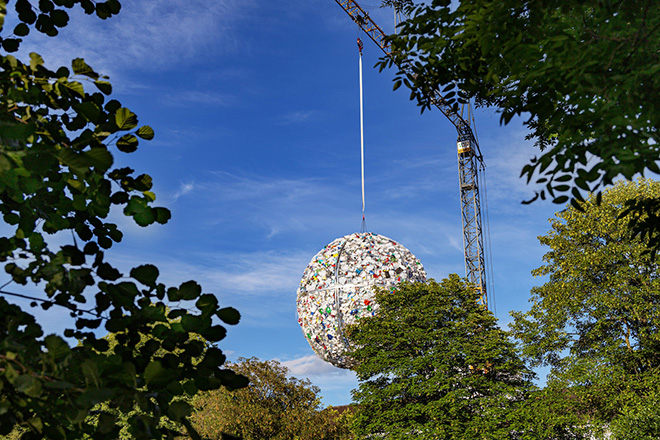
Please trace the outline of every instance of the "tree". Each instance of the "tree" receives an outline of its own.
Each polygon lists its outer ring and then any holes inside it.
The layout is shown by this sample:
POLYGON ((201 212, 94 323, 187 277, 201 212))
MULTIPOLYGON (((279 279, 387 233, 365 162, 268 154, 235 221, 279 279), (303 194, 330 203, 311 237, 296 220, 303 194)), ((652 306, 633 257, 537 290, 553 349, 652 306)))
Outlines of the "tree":
POLYGON ((525 368, 507 334, 497 326, 495 317, 477 302, 479 293, 455 274, 442 281, 400 285, 394 294, 381 291, 375 296, 379 307, 377 316, 362 320, 349 330, 349 338, 355 348, 351 353, 357 363, 355 371, 360 382, 353 394, 357 407, 354 417, 354 430, 358 435, 392 439, 445 439, 486 438, 495 439, 512 438, 519 429, 512 414, 532 388, 531 381, 533 374, 525 368))
POLYGON ((551 369, 545 405, 562 405, 557 416, 575 416, 575 422, 631 434, 616 438, 657 438, 660 434, 657 417, 653 423, 639 422, 656 417, 660 385, 660 281, 658 264, 647 252, 646 244, 625 227, 629 219, 620 216, 627 200, 660 196, 660 182, 642 179, 635 182, 620 182, 603 193, 600 204, 593 195, 582 205, 583 211, 569 207, 551 220, 551 230, 547 235, 539 237, 541 243, 551 249, 543 257, 544 265, 534 271, 534 275, 547 277, 546 283, 532 290, 531 309, 527 313, 514 312, 513 335, 522 342, 524 354, 533 366, 550 365, 551 369))
MULTIPOLYGON (((221 367, 226 359, 218 347, 204 348, 203 344, 188 337, 191 330, 213 344, 223 339, 227 331, 216 319, 235 325, 240 318, 236 309, 219 307, 216 297, 206 292, 193 280, 172 288, 158 282, 159 270, 151 264, 140 265, 124 275, 107 260, 103 252, 122 240, 122 232, 107 219, 113 205, 141 226, 167 222, 171 213, 163 207, 153 207, 152 179, 129 168, 112 168, 114 149, 126 154, 137 150, 139 139, 150 140, 155 134, 149 126, 139 126, 137 116, 116 100, 107 100, 112 85, 78 57, 70 68, 49 69, 35 52, 27 63, 0 52, 0 215, 12 233, 0 238, 0 259, 7 275, 0 289, 0 435, 7 434, 15 428, 26 431, 22 438, 72 439, 77 438, 115 439, 120 425, 111 413, 101 413, 96 424, 87 423, 89 411, 103 401, 109 408, 125 412, 137 405, 145 415, 129 420, 134 437, 171 438, 177 433, 158 424, 164 415, 185 425, 192 437, 198 438, 187 419, 191 407, 179 398, 203 390, 246 385, 245 378, 221 367), (70 310, 71 321, 63 336, 79 341, 71 348, 61 335, 44 335, 34 316, 8 300, 15 297, 31 298, 33 307, 61 307, 70 310), (10 288, 32 283, 43 287, 43 295, 35 298, 10 288), (94 332, 103 324, 107 332, 119 332, 114 350, 94 332), (132 350, 145 334, 151 337, 139 353, 132 350), (166 310, 166 300, 178 305, 166 310)), ((119 12, 119 1, 93 2, 89 0, 41 0, 36 7, 26 0, 14 1, 18 23, 11 32, 4 28, 8 2, 0 0, 0 35, 3 51, 16 51, 23 38, 33 29, 51 36, 68 23, 67 9, 79 6, 86 12, 105 19, 119 12)))
MULTIPOLYGON (((544 152, 523 168, 522 176, 545 186, 533 198, 550 196, 557 204, 570 200, 577 205, 591 191, 596 192, 621 177, 630 180, 633 176, 647 172, 659 173, 660 108, 655 97, 660 95, 660 6, 654 0, 548 0, 544 1, 494 0, 461 1, 456 8, 449 0, 435 0, 404 8, 411 18, 398 26, 398 33, 390 38, 395 59, 381 59, 381 69, 396 62, 401 67, 395 81, 395 89, 403 83, 412 88, 411 99, 416 99, 423 109, 430 108, 435 91, 442 90, 446 103, 456 106, 474 97, 479 105, 494 106, 501 114, 501 122, 507 125, 514 115, 524 116, 530 132, 528 138, 534 139, 544 152)), ((634 224, 635 231, 647 237, 656 248, 660 247, 660 199, 639 200, 630 206, 637 213, 652 212, 648 222, 634 224)))
POLYGON ((349 438, 348 428, 340 417, 330 407, 322 410, 318 388, 306 380, 301 380, 288 376, 288 369, 274 360, 262 361, 254 357, 248 359, 240 358, 237 363, 231 365, 233 370, 248 377, 251 383, 248 387, 234 391, 218 390, 202 393, 194 399, 195 411, 192 416, 193 425, 207 438, 220 439, 223 432, 239 436, 245 440, 271 439, 276 440, 298 439, 313 440, 341 440, 349 438))

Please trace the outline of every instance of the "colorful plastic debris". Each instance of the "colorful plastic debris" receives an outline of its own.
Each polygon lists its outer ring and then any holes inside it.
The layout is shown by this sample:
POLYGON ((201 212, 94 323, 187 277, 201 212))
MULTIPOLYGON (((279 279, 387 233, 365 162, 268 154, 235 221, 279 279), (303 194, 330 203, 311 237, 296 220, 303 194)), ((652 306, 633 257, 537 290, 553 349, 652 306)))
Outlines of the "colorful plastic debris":
POLYGON ((348 350, 348 342, 343 333, 344 326, 356 323, 359 319, 368 316, 374 316, 378 310, 378 306, 374 301, 374 287, 382 287, 395 294, 394 286, 402 281, 415 282, 426 282, 426 274, 419 260, 405 247, 386 237, 372 233, 356 233, 336 239, 326 246, 311 260, 304 272, 297 294, 298 321, 312 348, 322 359, 340 368, 351 368, 353 362, 346 354, 348 350))

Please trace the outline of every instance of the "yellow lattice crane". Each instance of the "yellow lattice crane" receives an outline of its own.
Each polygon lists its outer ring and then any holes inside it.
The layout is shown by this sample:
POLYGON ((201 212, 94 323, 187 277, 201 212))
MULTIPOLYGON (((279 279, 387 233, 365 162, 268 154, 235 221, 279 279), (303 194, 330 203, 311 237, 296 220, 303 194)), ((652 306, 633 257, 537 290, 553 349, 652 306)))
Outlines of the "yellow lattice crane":
MULTIPOLYGON (((457 130, 457 150, 459 177, 459 182, 466 276, 480 291, 480 303, 488 307, 488 296, 486 286, 485 254, 481 210, 481 200, 479 188, 479 174, 485 167, 479 144, 469 121, 464 119, 462 115, 445 101, 439 91, 435 91, 433 95, 429 97, 432 104, 436 107, 447 117, 457 130)), ((410 67, 393 56, 391 45, 386 39, 386 34, 354 0, 335 0, 362 30, 369 37, 378 45, 387 56, 391 58, 406 75, 412 79, 414 75, 410 67)))

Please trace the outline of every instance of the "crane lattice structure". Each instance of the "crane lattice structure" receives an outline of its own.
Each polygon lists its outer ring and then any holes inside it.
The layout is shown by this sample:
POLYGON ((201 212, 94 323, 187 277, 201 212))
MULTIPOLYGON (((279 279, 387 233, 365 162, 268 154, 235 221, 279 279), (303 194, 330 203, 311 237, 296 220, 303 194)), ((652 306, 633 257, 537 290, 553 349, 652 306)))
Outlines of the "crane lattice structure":
MULTIPOLYGON (((485 166, 478 142, 470 125, 456 110, 445 101, 438 90, 430 97, 430 102, 442 112, 456 128, 458 136, 457 143, 457 149, 463 235, 465 259, 466 276, 480 291, 480 303, 487 307, 488 303, 482 222, 481 217, 481 202, 478 178, 479 170, 485 166)), ((362 30, 367 35, 381 48, 408 77, 412 79, 414 74, 409 65, 393 56, 391 46, 384 32, 354 0, 335 0, 362 30)))

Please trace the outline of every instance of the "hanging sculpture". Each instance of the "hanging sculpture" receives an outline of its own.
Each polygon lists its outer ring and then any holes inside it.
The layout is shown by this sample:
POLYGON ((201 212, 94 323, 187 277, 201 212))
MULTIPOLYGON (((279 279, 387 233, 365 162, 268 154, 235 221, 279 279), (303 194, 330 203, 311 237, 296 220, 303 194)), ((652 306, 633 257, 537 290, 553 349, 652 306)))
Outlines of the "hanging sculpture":
POLYGON ((310 262, 304 272, 297 294, 297 305, 298 321, 312 349, 324 360, 340 368, 351 368, 352 360, 347 356, 348 342, 343 332, 346 325, 353 324, 360 319, 377 314, 378 305, 374 301, 374 287, 383 288, 394 292, 396 284, 404 281, 413 282, 425 282, 426 274, 421 263, 408 249, 394 241, 381 235, 366 232, 348 235, 335 240, 323 248, 310 262))

